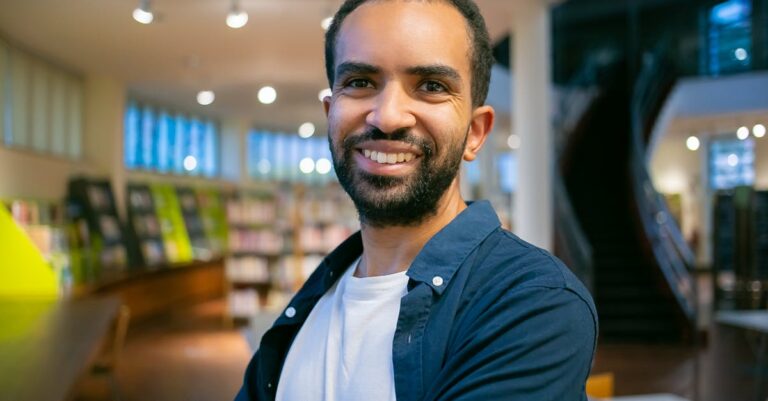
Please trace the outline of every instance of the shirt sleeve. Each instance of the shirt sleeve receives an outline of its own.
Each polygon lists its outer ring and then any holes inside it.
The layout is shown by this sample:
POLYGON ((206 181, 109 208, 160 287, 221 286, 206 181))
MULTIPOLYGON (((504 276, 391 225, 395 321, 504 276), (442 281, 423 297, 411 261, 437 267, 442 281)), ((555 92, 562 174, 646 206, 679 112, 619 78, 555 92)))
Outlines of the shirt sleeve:
POLYGON ((449 344, 445 362, 438 378, 427 392, 424 400, 436 400, 577 401, 586 400, 585 383, 590 369, 595 346, 597 322, 591 304, 576 293, 566 288, 539 286, 532 286, 490 296, 470 307, 465 318, 466 322, 456 333, 449 344))

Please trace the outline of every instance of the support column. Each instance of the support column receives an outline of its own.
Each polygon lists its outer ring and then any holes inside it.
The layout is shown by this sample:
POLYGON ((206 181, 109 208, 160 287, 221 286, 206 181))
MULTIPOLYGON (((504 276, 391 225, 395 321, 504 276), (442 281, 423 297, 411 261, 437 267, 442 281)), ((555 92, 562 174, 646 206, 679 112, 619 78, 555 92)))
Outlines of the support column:
POLYGON ((519 136, 521 144, 518 150, 518 184, 513 201, 514 231, 523 239, 547 250, 553 250, 554 217, 553 200, 553 172, 554 154, 551 121, 551 72, 550 7, 549 2, 540 0, 517 0, 513 9, 512 27, 513 91, 513 133, 519 136))
POLYGON ((84 99, 84 122, 83 141, 84 158, 94 169, 94 174, 108 177, 110 180, 118 212, 121 218, 125 219, 125 205, 126 175, 124 163, 123 117, 124 119, 126 91, 124 84, 114 79, 104 76, 89 76, 85 78, 84 99))

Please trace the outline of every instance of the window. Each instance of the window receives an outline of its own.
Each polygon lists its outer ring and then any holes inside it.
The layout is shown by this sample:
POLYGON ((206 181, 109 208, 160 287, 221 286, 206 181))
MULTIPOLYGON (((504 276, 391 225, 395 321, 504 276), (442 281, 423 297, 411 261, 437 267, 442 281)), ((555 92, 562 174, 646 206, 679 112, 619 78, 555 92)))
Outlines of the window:
POLYGON ((82 147, 82 120, 83 84, 81 79, 74 75, 11 46, 0 40, 0 143, 7 147, 23 149, 75 159, 81 157, 82 147))
POLYGON ((751 138, 741 140, 730 138, 715 139, 710 143, 709 156, 709 168, 710 186, 714 189, 727 189, 744 185, 753 185, 755 178, 754 161, 755 163, 754 140, 751 138))
POLYGON ((708 44, 709 54, 708 58, 709 72, 713 75, 749 70, 752 57, 752 43, 751 4, 750 0, 730 0, 713 6, 709 13, 708 44))
POLYGON ((155 172, 215 177, 219 176, 219 157, 220 141, 217 123, 212 120, 166 111, 153 106, 130 101, 126 109, 124 124, 124 163, 127 168, 146 170, 155 172))
POLYGON ((303 182, 315 184, 321 184, 336 180, 332 164, 332 159, 327 138, 323 137, 302 138, 295 134, 278 133, 254 130, 248 134, 247 145, 247 167, 248 175, 252 178, 269 181, 296 182, 303 182))

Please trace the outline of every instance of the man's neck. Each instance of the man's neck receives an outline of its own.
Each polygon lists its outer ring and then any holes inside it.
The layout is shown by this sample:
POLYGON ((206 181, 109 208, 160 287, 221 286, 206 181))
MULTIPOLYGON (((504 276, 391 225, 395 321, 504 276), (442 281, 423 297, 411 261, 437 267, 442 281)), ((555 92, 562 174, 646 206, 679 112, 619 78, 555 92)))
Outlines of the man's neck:
POLYGON ((419 225, 410 227, 375 227, 363 225, 362 230, 363 252, 360 263, 354 273, 355 277, 366 277, 386 275, 401 272, 407 269, 426 243, 439 231, 448 224, 463 210, 467 207, 458 190, 451 187, 438 205, 436 214, 428 218, 419 225))

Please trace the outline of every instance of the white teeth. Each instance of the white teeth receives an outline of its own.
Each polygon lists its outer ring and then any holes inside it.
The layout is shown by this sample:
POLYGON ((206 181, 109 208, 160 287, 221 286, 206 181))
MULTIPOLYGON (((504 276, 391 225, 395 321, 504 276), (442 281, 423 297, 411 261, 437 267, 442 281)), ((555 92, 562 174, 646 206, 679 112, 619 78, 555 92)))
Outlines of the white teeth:
POLYGON ((363 153, 365 157, 382 164, 394 164, 398 163, 407 162, 414 159, 415 155, 411 153, 387 153, 375 151, 364 149, 363 153))

